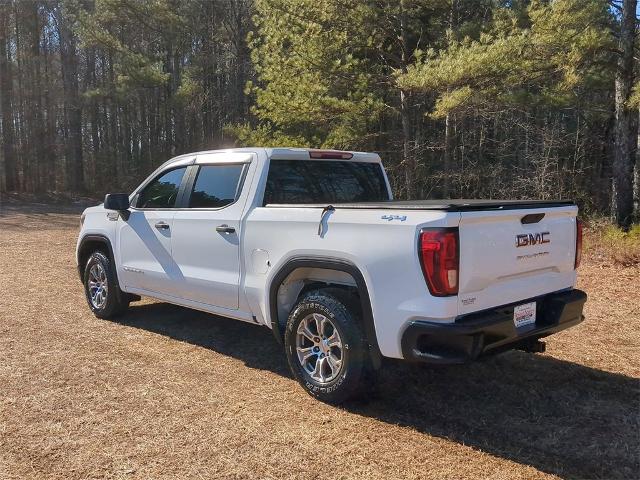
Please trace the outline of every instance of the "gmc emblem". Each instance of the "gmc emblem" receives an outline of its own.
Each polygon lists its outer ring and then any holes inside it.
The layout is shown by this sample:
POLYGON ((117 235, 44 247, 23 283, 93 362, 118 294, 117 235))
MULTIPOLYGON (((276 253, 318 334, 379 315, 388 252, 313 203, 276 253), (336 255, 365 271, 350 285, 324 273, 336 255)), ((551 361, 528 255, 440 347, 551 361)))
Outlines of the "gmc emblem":
POLYGON ((516 247, 534 246, 540 244, 550 243, 550 240, 546 237, 551 233, 547 231, 547 232, 534 233, 526 234, 520 234, 516 235, 516 247))

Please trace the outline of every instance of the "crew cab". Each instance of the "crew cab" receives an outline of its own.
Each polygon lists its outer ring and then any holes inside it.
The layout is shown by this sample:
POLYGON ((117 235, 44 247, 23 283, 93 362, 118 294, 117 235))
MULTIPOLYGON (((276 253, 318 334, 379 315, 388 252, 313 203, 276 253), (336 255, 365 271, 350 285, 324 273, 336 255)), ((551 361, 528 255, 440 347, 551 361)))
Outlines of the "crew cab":
POLYGON ((106 194, 104 204, 83 211, 77 249, 77 265, 91 311, 101 319, 123 314, 131 302, 143 296, 267 327, 282 346, 294 376, 311 395, 330 403, 338 403, 366 390, 384 357, 436 364, 458 364, 513 348, 537 353, 545 349, 541 338, 582 322, 586 294, 574 288, 581 254, 582 230, 573 201, 439 200, 395 201, 379 156, 373 153, 287 148, 246 148, 183 154, 164 163, 131 193, 106 194))

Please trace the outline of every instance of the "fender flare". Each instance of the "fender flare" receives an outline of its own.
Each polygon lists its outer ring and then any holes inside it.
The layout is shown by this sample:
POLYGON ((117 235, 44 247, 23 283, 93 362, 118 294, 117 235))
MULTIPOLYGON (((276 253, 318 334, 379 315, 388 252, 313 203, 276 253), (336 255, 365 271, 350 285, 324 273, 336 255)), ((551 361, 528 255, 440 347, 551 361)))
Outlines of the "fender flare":
MULTIPOLYGON (((87 234, 81 238, 78 246, 76 259, 81 282, 83 282, 84 266, 80 261, 80 253, 82 252, 84 245, 88 242, 95 242, 104 244, 107 248, 110 256, 113 260, 115 267, 115 258, 112 246, 110 241, 108 237, 104 235, 100 234, 87 234)), ((117 277, 117 272, 114 268, 114 273, 117 281, 119 286, 119 283, 117 277)))
POLYGON ((290 273, 299 268, 316 268, 342 271, 352 276, 356 282, 356 286, 360 298, 362 314, 362 325, 369 348, 370 355, 375 367, 379 368, 381 361, 381 355, 376 334, 371 303, 366 283, 363 274, 356 265, 346 260, 327 257, 312 257, 300 256, 289 259, 278 271, 273 277, 268 289, 269 312, 272 332, 278 343, 283 345, 283 333, 277 312, 277 295, 279 287, 290 273))

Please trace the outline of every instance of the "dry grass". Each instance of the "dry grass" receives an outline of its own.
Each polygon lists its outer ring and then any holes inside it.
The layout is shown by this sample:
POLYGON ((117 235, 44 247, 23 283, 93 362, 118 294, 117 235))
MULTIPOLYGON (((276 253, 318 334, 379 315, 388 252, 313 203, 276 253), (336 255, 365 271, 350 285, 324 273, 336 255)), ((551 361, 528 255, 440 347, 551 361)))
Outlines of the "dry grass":
POLYGON ((0 479, 292 478, 435 478, 640 478, 639 305, 640 277, 638 268, 585 260, 579 285, 589 293, 586 323, 548 339, 548 354, 537 355, 514 352, 471 366, 432 369, 393 362, 382 373, 378 394, 372 400, 339 409, 320 404, 307 396, 289 376, 282 353, 266 329, 150 301, 139 303, 119 322, 100 321, 89 314, 77 276, 73 259, 78 217, 43 206, 16 207, 0 210, 0 479))
POLYGON ((615 266, 631 267, 640 265, 640 225, 634 225, 629 232, 625 232, 611 224, 609 220, 593 218, 589 221, 585 228, 585 234, 584 247, 585 253, 593 261, 599 263, 611 264, 615 266))

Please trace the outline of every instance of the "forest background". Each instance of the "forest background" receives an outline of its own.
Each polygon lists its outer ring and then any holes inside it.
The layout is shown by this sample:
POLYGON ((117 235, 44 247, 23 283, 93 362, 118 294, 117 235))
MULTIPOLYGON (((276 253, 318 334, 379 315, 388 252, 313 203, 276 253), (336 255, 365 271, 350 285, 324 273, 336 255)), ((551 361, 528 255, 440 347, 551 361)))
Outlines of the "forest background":
POLYGON ((235 146, 291 146, 376 151, 382 156, 397 198, 573 198, 586 215, 606 215, 627 231, 638 218, 640 176, 637 160, 639 103, 637 0, 36 0, 0 0, 0 191, 25 193, 64 192, 97 198, 109 191, 129 191, 163 161, 184 152, 235 146))

